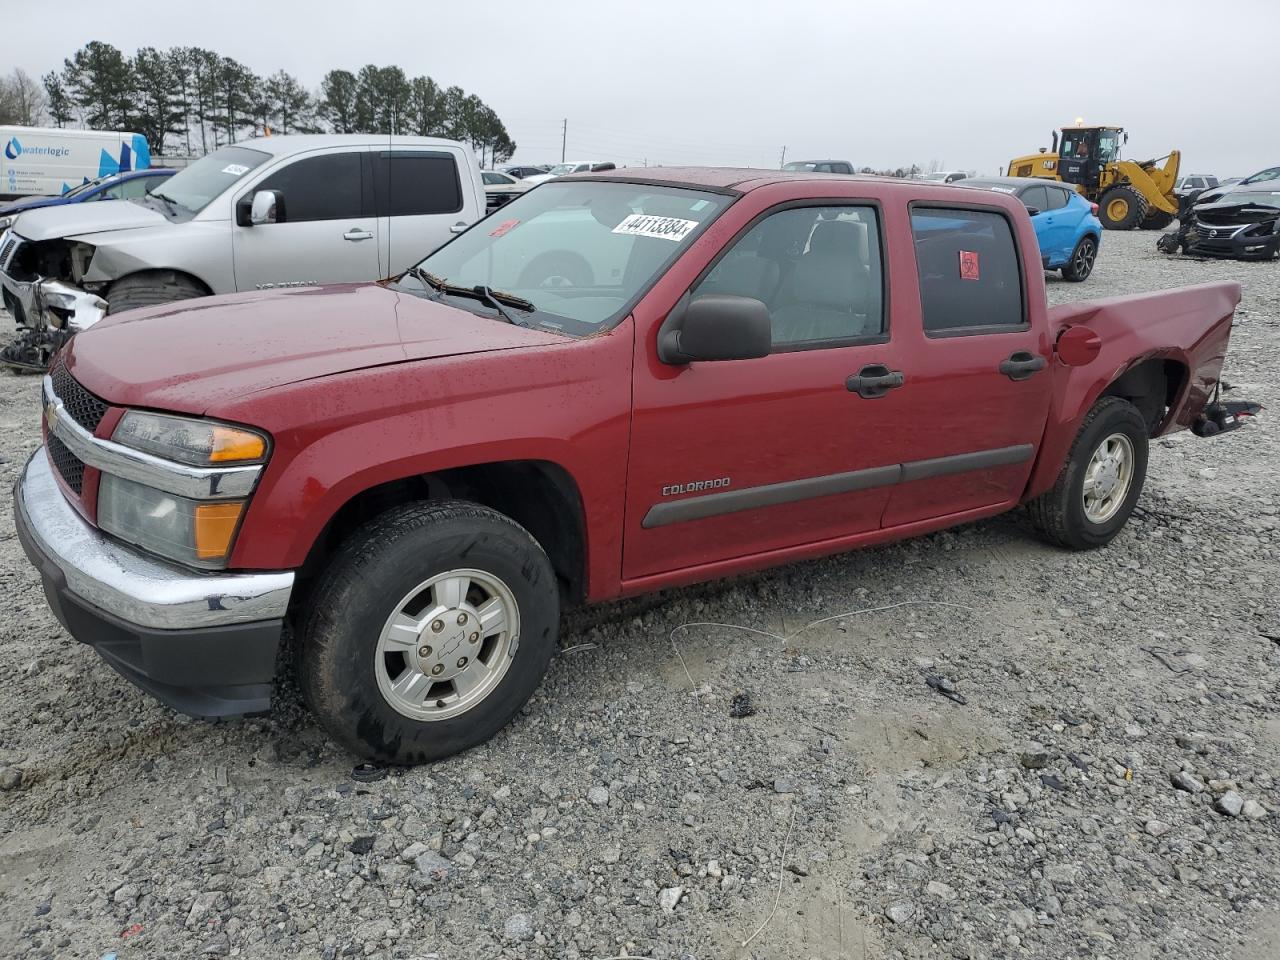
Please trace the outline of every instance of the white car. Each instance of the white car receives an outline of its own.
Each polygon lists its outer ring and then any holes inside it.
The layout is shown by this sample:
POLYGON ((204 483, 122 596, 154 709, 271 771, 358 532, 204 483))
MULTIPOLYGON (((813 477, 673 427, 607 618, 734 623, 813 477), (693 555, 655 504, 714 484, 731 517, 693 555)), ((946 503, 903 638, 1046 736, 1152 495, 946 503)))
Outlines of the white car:
POLYGON ((493 170, 483 170, 481 174, 485 190, 488 210, 492 210, 508 202, 516 196, 530 189, 533 184, 526 180, 521 180, 502 172, 493 170))
POLYGON ((47 208, 22 213, 0 241, 0 280, 5 304, 19 321, 33 328, 84 329, 105 313, 208 295, 323 283, 369 281, 398 274, 486 214, 482 175, 469 147, 451 140, 375 135, 302 135, 260 138, 225 146, 193 163, 142 198, 47 208))
POLYGON ((965 171, 939 171, 919 175, 918 179, 925 181, 937 183, 953 183, 968 178, 971 174, 965 171))
POLYGON ((616 169, 616 163, 605 161, 573 161, 558 164, 554 166, 545 174, 526 177, 522 182, 529 185, 533 185, 573 173, 596 172, 616 169))

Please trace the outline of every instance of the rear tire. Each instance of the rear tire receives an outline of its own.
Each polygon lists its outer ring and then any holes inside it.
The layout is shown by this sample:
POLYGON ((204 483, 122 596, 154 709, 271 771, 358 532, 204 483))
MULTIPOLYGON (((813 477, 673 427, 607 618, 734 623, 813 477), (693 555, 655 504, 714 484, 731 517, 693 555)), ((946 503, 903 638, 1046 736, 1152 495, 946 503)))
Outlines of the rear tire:
POLYGON ((459 501, 418 502, 392 509, 359 529, 343 543, 313 587, 300 630, 298 674, 303 696, 324 729, 355 754, 379 763, 412 764, 438 760, 484 742, 509 723, 536 689, 556 648, 559 620, 559 590, 549 559, 530 534, 506 516, 475 504, 459 501))
POLYGON ((1142 230, 1163 230, 1175 221, 1175 216, 1160 210, 1150 210, 1140 225, 1142 230))
POLYGON ((129 310, 175 302, 209 295, 210 291, 193 279, 183 274, 170 271, 149 271, 125 277, 115 282, 108 291, 108 314, 112 315, 129 310))
POLYGON ((1105 228, 1116 230, 1130 230, 1142 222, 1146 215, 1147 205, 1144 198, 1135 190, 1128 186, 1116 186, 1107 190, 1100 199, 1098 216, 1105 228))
POLYGON ((1071 282, 1082 282, 1090 276, 1095 262, 1098 250, 1098 243, 1096 238, 1087 234, 1078 242, 1067 265, 1061 268, 1064 279, 1071 282))
POLYGON ((1093 549, 1108 544, 1125 525, 1141 493, 1148 461, 1148 427, 1137 407, 1121 397, 1103 397, 1087 414, 1053 487, 1028 505, 1029 518, 1039 534, 1051 544, 1075 550, 1093 549), (1115 467, 1107 466, 1110 451, 1119 454, 1115 467))

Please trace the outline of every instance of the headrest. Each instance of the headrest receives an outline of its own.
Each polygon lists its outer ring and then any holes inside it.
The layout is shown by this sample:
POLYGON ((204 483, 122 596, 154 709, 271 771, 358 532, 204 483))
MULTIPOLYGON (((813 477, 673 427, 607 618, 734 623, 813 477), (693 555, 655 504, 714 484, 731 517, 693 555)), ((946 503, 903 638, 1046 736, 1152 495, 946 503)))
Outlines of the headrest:
POLYGON ((830 258, 802 257, 795 266, 791 279, 791 289, 797 302, 826 307, 849 309, 862 299, 861 292, 865 279, 862 268, 854 262, 843 263, 835 266, 830 258))
POLYGON ((814 228, 809 243, 810 252, 825 256, 855 259, 862 264, 866 262, 866 228, 864 224, 846 220, 827 220, 819 222, 814 228))

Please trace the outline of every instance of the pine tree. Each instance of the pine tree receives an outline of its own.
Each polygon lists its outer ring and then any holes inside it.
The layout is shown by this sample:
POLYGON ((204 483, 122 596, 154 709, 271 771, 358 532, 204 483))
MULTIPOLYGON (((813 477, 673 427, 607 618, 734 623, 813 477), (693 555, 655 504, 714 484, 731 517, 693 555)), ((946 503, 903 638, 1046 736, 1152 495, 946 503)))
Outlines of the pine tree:
POLYGON ((324 76, 321 87, 321 113, 333 128, 333 132, 343 134, 356 132, 356 104, 357 78, 348 70, 331 70, 324 76))
POLYGON ((80 108, 83 121, 90 128, 123 130, 127 128, 132 113, 134 92, 132 75, 128 62, 118 48, 100 41, 92 41, 64 62, 62 81, 68 91, 73 103, 80 108))
POLYGON ((153 151, 160 156, 164 155, 167 136, 181 134, 183 114, 176 97, 176 83, 169 57, 152 47, 143 47, 136 52, 130 63, 136 99, 134 122, 128 126, 144 134, 153 151))
POLYGON ((47 108, 51 119, 55 126, 61 128, 74 118, 72 102, 59 75, 55 72, 50 72, 42 77, 42 82, 45 89, 47 100, 47 108))

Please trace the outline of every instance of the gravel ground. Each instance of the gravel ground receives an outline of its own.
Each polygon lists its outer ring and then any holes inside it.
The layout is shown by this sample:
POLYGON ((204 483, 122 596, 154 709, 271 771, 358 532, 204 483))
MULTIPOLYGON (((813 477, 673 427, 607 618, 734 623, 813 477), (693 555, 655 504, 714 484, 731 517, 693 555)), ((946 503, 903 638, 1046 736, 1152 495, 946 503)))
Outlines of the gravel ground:
MULTIPOLYGON (((0 941, 8 957, 604 958, 1085 957, 1275 958, 1280 955, 1280 489, 1276 415, 1228 438, 1204 442, 1183 434, 1154 444, 1146 494, 1131 525, 1109 549, 1084 555, 1054 551, 1027 535, 1014 515, 887 547, 777 570, 764 576, 576 614, 566 626, 563 654, 520 720, 487 745, 444 763, 357 783, 350 758, 328 741, 286 692, 269 718, 213 726, 174 715, 134 689, 59 629, 14 535, 7 493, 21 463, 38 442, 37 379, 0 373, 0 584, 10 611, 0 626, 0 667, 8 683, 0 714, 0 941), (785 641, 711 625, 687 628, 670 637, 688 621, 715 621, 769 631, 785 641), (950 680, 966 703, 940 696, 925 676, 950 680), (748 697, 754 716, 732 716, 736 695, 748 697)), ((1237 392, 1280 411, 1280 265, 1169 260, 1154 252, 1155 233, 1108 234, 1095 275, 1082 286, 1047 280, 1053 303, 1233 277, 1245 286, 1226 376, 1237 392)))

